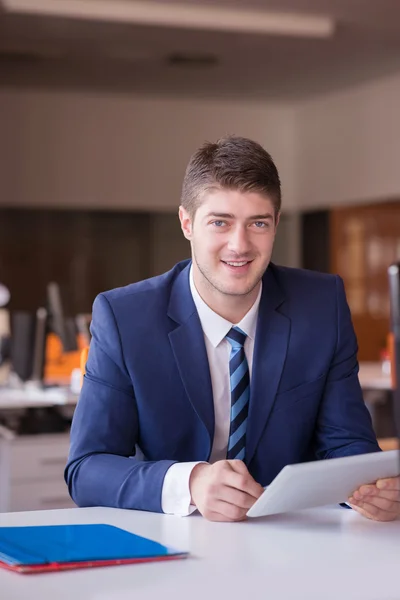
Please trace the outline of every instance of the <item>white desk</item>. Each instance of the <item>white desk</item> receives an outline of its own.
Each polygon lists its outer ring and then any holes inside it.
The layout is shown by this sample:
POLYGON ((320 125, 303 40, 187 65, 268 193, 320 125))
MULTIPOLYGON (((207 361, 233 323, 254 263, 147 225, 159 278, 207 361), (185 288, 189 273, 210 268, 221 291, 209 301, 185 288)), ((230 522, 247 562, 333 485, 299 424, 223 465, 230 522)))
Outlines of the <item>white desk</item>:
POLYGON ((34 388, 28 388, 16 389, 5 387, 0 387, 0 410, 20 409, 50 406, 55 406, 76 405, 78 399, 78 395, 71 392, 66 388, 50 388, 46 389, 34 388))
POLYGON ((360 362, 359 379, 361 387, 365 390, 384 390, 388 391, 392 389, 392 383, 390 375, 382 373, 381 362, 360 362))
MULTIPOLYGON (((69 432, 49 434, 18 435, 11 429, 0 425, 0 511, 10 511, 33 510, 48 508, 63 508, 74 506, 63 479, 63 471, 67 460, 69 445, 69 432)), ((23 389, 0 387, 0 411, 4 417, 7 414, 21 413, 30 408, 57 407, 60 412, 72 414, 79 395, 71 393, 68 387, 43 389, 28 387, 23 389)))
POLYGON ((233 524, 210 523, 197 514, 187 518, 103 508, 79 509, 0 514, 0 526, 78 523, 109 523, 180 549, 189 549, 192 555, 188 559, 164 563, 123 566, 36 575, 22 575, 0 570, 0 595, 3 600, 23 600, 37 598, 44 600, 131 600, 135 598, 142 600, 187 600, 267 598, 273 600, 362 600, 393 600, 399 597, 400 583, 400 521, 389 523, 376 523, 363 518, 355 512, 338 507, 304 511, 233 524))

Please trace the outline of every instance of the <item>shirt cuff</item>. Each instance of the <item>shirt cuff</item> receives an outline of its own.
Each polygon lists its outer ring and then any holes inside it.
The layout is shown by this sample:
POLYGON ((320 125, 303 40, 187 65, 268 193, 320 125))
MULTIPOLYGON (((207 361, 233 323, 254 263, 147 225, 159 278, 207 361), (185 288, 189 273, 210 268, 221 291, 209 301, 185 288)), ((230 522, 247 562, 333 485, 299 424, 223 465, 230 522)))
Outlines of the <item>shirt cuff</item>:
POLYGON ((196 507, 190 504, 191 496, 189 486, 190 476, 194 467, 202 461, 196 462, 174 463, 168 470, 165 475, 162 489, 161 506, 162 510, 165 514, 169 514, 179 516, 188 516, 196 510, 196 507))

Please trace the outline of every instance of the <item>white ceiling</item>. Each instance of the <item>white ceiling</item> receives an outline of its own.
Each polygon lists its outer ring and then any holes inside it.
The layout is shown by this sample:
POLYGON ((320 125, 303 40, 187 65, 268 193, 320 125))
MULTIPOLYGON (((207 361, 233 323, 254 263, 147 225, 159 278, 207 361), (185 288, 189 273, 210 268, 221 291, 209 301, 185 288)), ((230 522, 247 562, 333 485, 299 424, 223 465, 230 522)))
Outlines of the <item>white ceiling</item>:
MULTIPOLYGON (((204 96, 267 98, 290 100, 330 91, 400 70, 400 0, 213 0, 212 6, 307 13, 334 17, 337 22, 335 35, 330 39, 312 39, 296 37, 190 29, 98 21, 94 12, 92 20, 39 15, 13 14, 4 8, 13 0, 3 0, 3 9, 0 13, 0 81, 9 85, 23 85, 115 89, 204 96), (178 66, 168 63, 168 56, 175 55, 199 55, 210 59, 211 64, 178 66)), ((196 0, 181 0, 181 4, 206 6, 208 2, 196 0)), ((82 0, 95 9, 97 0, 82 0)), ((169 0, 158 0, 159 4, 168 5, 169 0)))

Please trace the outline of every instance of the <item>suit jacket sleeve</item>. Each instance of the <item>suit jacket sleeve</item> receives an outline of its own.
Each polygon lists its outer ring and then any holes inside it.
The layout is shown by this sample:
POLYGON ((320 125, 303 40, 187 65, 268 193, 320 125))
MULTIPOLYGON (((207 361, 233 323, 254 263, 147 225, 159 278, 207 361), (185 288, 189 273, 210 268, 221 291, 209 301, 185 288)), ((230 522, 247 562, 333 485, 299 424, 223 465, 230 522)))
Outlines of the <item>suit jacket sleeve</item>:
POLYGON ((342 279, 336 276, 337 323, 337 340, 336 347, 327 376, 326 384, 318 416, 315 437, 315 450, 317 458, 322 459, 380 451, 373 429, 369 412, 364 402, 358 377, 357 342, 351 319, 350 311, 347 302, 342 279))
POLYGON ((71 496, 78 506, 104 506, 161 512, 161 495, 164 475, 174 461, 166 460, 153 462, 135 459, 135 445, 138 441, 139 420, 132 382, 125 365, 118 327, 108 299, 101 293, 94 302, 91 327, 92 337, 83 385, 72 423, 70 452, 65 472, 65 477, 71 496))

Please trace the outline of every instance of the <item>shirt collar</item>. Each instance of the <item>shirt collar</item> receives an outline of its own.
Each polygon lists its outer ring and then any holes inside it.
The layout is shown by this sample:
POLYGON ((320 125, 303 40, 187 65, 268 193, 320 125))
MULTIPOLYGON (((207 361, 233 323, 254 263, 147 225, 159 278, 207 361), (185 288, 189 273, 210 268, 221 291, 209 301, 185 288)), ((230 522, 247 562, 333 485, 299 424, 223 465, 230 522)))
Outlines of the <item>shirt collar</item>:
POLYGON ((231 323, 213 311, 203 300, 197 290, 194 282, 193 273, 193 268, 191 265, 190 272, 190 288, 192 295, 199 317, 203 331, 206 336, 214 347, 216 348, 226 336, 227 334, 234 325, 238 326, 250 338, 254 341, 256 332, 257 321, 259 305, 262 291, 262 281, 258 295, 253 305, 240 322, 236 324, 231 323))

